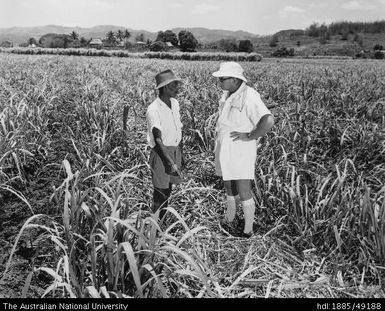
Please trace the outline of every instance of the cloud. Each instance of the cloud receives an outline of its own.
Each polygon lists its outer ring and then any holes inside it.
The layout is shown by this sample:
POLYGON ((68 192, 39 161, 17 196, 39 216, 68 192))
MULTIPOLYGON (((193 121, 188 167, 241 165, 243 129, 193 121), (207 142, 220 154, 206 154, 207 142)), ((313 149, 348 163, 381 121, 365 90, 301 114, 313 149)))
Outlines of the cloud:
POLYGON ((290 14, 294 14, 303 13, 305 12, 305 10, 301 8, 292 6, 286 6, 281 10, 279 12, 279 16, 282 17, 286 17, 290 14))
POLYGON ((286 7, 282 10, 285 12, 294 13, 301 13, 305 11, 306 10, 297 7, 289 6, 284 6, 286 7))
POLYGON ((218 6, 209 4, 199 4, 194 7, 192 12, 195 14, 202 15, 204 15, 215 11, 219 11, 220 8, 218 6))
POLYGON ((308 3, 304 5, 310 8, 324 8, 328 6, 328 4, 326 3, 308 3))
POLYGON ((354 1, 349 1, 349 2, 342 5, 342 9, 343 8, 347 10, 351 10, 353 11, 360 10, 375 10, 376 8, 376 6, 371 4, 364 4, 364 3, 359 1, 353 0, 354 1))

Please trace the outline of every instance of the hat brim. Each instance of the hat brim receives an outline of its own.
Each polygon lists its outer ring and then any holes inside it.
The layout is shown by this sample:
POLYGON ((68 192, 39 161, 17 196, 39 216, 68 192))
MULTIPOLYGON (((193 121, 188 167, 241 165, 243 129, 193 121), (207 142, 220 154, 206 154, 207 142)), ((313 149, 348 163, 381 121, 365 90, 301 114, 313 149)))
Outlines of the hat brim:
POLYGON ((242 75, 238 75, 231 72, 221 71, 217 71, 212 74, 215 77, 230 77, 237 78, 244 81, 245 82, 247 82, 247 79, 242 75))
POLYGON ((170 79, 163 82, 156 86, 156 89, 158 89, 167 85, 175 81, 182 83, 182 80, 178 78, 172 78, 174 79, 170 79))

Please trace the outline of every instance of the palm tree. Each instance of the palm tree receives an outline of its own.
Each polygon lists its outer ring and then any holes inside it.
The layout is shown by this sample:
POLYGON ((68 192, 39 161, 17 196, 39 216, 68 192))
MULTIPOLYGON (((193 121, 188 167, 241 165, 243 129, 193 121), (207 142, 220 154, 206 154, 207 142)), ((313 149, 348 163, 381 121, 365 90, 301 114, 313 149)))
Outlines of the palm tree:
POLYGON ((70 34, 70 36, 73 40, 77 40, 79 37, 79 35, 74 31, 73 30, 70 34))
POLYGON ((116 43, 116 39, 115 35, 113 31, 110 31, 106 34, 107 38, 107 39, 110 44, 114 44, 116 43))
POLYGON ((123 32, 120 30, 118 30, 116 36, 119 41, 120 42, 121 42, 124 36, 123 32))
POLYGON ((124 33, 123 37, 128 40, 131 36, 131 33, 126 29, 124 33))

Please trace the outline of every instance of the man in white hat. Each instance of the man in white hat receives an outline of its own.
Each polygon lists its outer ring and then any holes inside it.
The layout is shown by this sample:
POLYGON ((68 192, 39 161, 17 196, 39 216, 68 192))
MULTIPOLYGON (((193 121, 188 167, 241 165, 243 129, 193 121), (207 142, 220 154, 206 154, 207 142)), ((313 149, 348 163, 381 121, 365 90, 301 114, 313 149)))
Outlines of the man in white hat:
POLYGON ((152 182, 154 187, 152 211, 155 213, 161 207, 160 216, 161 220, 164 215, 172 189, 172 185, 180 183, 182 179, 181 169, 182 161, 182 148, 181 144, 182 138, 182 124, 180 119, 179 104, 175 98, 178 92, 179 88, 180 79, 176 77, 171 70, 167 70, 160 73, 155 76, 156 85, 159 95, 148 107, 146 115, 148 129, 147 138, 151 151, 149 160, 152 173, 152 182))
POLYGON ((227 196, 227 208, 225 218, 221 223, 225 228, 232 228, 231 224, 235 219, 237 206, 240 202, 242 206, 245 221, 242 236, 247 238, 252 236, 253 232, 253 225, 256 207, 251 190, 251 182, 254 178, 255 166, 257 148, 257 139, 266 134, 274 126, 274 119, 271 113, 262 101, 259 93, 252 88, 246 85, 247 81, 243 74, 243 69, 237 62, 225 62, 220 64, 219 71, 214 72, 213 76, 218 78, 221 87, 224 91, 219 103, 219 113, 216 128, 215 155, 215 162, 216 174, 222 177, 227 196))

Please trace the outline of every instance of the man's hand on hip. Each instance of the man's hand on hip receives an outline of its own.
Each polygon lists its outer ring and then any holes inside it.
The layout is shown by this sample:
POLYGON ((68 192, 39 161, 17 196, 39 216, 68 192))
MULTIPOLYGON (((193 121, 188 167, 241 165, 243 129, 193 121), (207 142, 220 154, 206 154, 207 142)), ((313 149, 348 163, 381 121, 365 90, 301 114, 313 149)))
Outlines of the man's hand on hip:
POLYGON ((253 138, 250 138, 248 133, 234 131, 230 133, 230 137, 234 140, 232 141, 236 141, 238 140, 247 142, 248 141, 253 140, 253 138))

